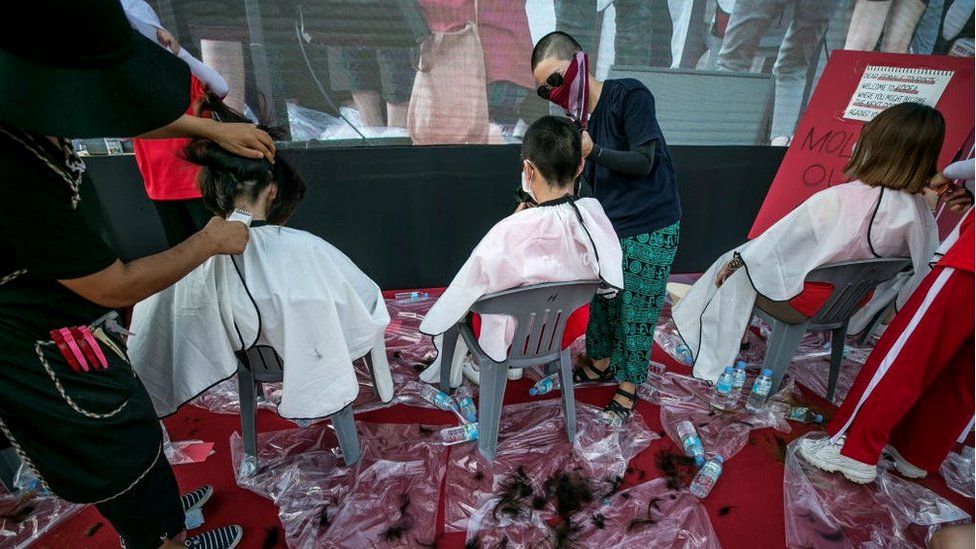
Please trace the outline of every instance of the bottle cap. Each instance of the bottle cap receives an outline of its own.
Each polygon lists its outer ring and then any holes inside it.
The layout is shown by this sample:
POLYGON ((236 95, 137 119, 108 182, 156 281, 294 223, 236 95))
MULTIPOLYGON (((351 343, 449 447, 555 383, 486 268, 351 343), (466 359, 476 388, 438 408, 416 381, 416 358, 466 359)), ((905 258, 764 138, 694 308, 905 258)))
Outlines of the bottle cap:
POLYGON ((701 456, 695 456, 694 458, 695 466, 699 468, 704 464, 704 458, 701 456))
POLYGON ((538 393, 538 389, 535 387, 531 387, 529 390, 529 394, 532 396, 536 396, 538 393))
POLYGON ((815 414, 814 419, 814 423, 822 423, 824 418, 823 417, 821 414, 815 414))
POLYGON ((712 461, 714 461, 719 464, 721 464, 724 462, 724 458, 720 455, 715 455, 712 459, 712 461))
POLYGON ((739 369, 745 369, 746 367, 746 363, 743 361, 737 361, 735 366, 739 369))
POLYGON ((733 367, 731 366, 726 366, 724 372, 727 373, 734 373, 733 367))
POLYGON ((762 370, 762 375, 769 377, 770 377, 773 375, 773 371, 770 369, 767 368, 762 370))

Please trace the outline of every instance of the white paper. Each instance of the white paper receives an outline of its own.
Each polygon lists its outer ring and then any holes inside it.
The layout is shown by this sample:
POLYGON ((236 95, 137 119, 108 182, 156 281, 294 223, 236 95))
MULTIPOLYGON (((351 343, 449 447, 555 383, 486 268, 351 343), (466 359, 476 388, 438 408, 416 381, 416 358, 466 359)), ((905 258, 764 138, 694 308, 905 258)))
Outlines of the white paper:
POLYGON ((945 90, 949 81, 953 75, 953 71, 877 66, 867 66, 844 114, 845 118, 853 120, 870 121, 881 111, 896 104, 907 102, 913 102, 935 107, 945 90))

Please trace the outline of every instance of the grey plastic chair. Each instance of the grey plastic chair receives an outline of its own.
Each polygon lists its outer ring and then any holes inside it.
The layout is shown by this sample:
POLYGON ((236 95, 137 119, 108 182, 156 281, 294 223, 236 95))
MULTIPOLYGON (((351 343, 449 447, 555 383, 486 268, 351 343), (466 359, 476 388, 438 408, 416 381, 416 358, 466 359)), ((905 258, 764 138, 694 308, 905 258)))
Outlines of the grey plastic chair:
MULTIPOLYGON (((243 443, 245 456, 252 458, 254 464, 257 465, 256 398, 258 394, 263 394, 263 383, 283 382, 283 361, 273 347, 265 345, 256 345, 248 350, 237 352, 238 365, 238 379, 243 443)), ((359 460, 361 453, 351 404, 330 416, 334 426, 346 465, 353 465, 359 460)), ((366 361, 370 362, 367 354, 366 361)))
POLYGON ((541 367, 547 370, 557 364, 568 439, 572 442, 576 433, 576 424, 572 369, 569 351, 560 347, 569 315, 592 299, 599 285, 599 281, 575 281, 532 285, 491 294, 481 298, 469 310, 474 313, 504 315, 516 318, 517 326, 507 359, 500 363, 493 360, 482 350, 465 317, 444 334, 441 364, 441 389, 450 394, 451 367, 458 334, 462 337, 480 369, 479 422, 479 449, 486 457, 493 458, 496 450, 501 411, 509 368, 541 367))
POLYGON ((860 260, 835 263, 822 266, 809 273, 805 281, 830 283, 834 290, 820 311, 813 318, 805 318, 785 303, 758 300, 753 313, 770 324, 771 332, 767 344, 763 367, 773 371, 772 393, 777 391, 802 337, 808 331, 831 331, 831 360, 828 383, 827 400, 832 402, 841 365, 849 321, 866 295, 878 285, 893 278, 896 274, 911 264, 911 260, 906 258, 860 260))

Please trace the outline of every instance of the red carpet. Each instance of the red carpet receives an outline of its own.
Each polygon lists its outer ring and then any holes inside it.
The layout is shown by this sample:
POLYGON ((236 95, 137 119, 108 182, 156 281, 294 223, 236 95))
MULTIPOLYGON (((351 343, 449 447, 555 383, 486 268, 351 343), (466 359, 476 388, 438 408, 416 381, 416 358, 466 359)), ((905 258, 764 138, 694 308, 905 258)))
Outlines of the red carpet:
MULTIPOLYGON (((785 545, 783 502, 783 461, 786 442, 810 430, 803 425, 793 424, 793 433, 787 436, 770 429, 753 431, 747 446, 729 462, 721 479, 704 503, 723 548, 781 547, 785 545)), ((213 414, 192 406, 185 406, 180 413, 165 421, 172 440, 197 439, 216 442, 215 453, 205 463, 175 466, 175 471, 182 489, 187 490, 205 483, 213 484, 217 493, 205 509, 206 528, 238 522, 245 528, 245 539, 240 547, 247 549, 284 547, 284 535, 277 516, 277 508, 269 501, 235 485, 230 462, 229 439, 232 432, 240 430, 239 417, 213 414)), ((43 538, 36 547, 77 547, 100 548, 118 547, 118 539, 111 527, 92 509, 86 509, 43 538)), ((455 423, 454 416, 441 412, 401 405, 356 416, 357 420, 394 423, 455 423)), ((631 462, 633 472, 625 481, 624 487, 631 486, 644 471, 644 481, 661 476, 654 463, 654 456, 661 447, 674 447, 670 439, 664 438, 655 442, 631 462)), ((937 474, 921 483, 972 514, 974 503, 949 490, 937 474)), ((612 387, 595 387, 576 390, 577 400, 600 406, 608 401, 613 391, 612 387)), ((509 382, 505 403, 528 401, 529 381, 509 382)), ((259 415, 259 430, 275 430, 295 427, 266 410, 259 415)), ((660 410, 642 401, 638 408, 649 428, 660 432, 660 410)), ((442 534, 439 526, 438 547, 459 548, 464 546, 464 534, 442 534)), ((655 347, 653 358, 677 372, 688 374, 687 370, 655 347)), ((824 401, 804 389, 802 399, 819 410, 833 411, 824 401)), ((443 498, 438 524, 443 524, 443 498)))

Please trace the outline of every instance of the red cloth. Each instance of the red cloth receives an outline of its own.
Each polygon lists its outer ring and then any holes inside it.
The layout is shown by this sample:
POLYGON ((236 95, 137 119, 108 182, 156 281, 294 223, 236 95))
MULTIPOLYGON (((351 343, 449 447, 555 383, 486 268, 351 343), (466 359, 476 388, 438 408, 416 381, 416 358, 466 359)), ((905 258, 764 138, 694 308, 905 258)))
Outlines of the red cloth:
MULTIPOLYGON (((190 140, 182 138, 176 139, 134 139, 134 152, 139 169, 143 177, 147 194, 150 199, 162 201, 195 199, 202 197, 196 183, 196 177, 199 167, 182 159, 182 151, 190 140)), ((196 115, 205 93, 204 85, 195 77, 191 76, 191 102, 186 114, 196 115)))
POLYGON ((827 429, 831 436, 841 432, 850 421, 842 454, 863 463, 875 464, 888 440, 907 461, 927 471, 936 471, 973 417, 974 401, 974 310, 974 277, 972 272, 937 266, 922 282, 886 330, 856 378, 852 387, 827 429))
MULTIPOLYGON (((834 288, 832 284, 820 282, 804 282, 804 288, 801 294, 788 301, 791 306, 805 316, 810 317, 815 316, 825 304, 829 298, 834 288)), ((873 290, 863 298, 858 307, 865 305, 870 300, 873 295, 873 290)))
POLYGON ((957 241, 947 252, 937 264, 946 267, 950 267, 972 273, 974 272, 974 245, 976 245, 976 240, 974 240, 973 214, 971 211, 962 222, 960 229, 960 235, 957 241))
MULTIPOLYGON (((478 28, 483 50, 487 84, 500 81, 508 81, 533 90, 535 86, 531 70, 530 59, 533 46, 524 3, 507 0, 478 0, 478 28)), ((455 32, 461 30, 467 22, 474 22, 474 0, 417 0, 431 32, 455 32)))
MULTIPOLYGON (((561 344, 561 349, 566 349, 577 339, 585 334, 587 325, 589 320, 589 305, 585 305, 572 313, 568 318, 561 344)), ((475 337, 480 337, 481 320, 479 314, 472 314, 471 325, 475 337)))

